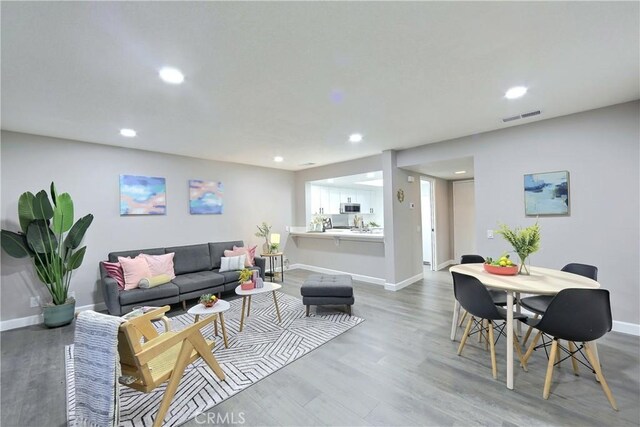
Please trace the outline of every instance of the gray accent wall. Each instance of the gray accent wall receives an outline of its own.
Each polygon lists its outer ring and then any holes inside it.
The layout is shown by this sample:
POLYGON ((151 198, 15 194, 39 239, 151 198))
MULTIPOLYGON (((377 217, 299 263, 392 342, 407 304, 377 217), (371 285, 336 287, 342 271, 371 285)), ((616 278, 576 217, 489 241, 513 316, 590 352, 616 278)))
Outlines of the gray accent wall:
MULTIPOLYGON (((1 201, 1 227, 17 231, 17 203, 19 195, 26 191, 34 192, 48 188, 51 181, 55 181, 58 190, 69 193, 74 200, 76 217, 92 212, 96 218, 88 231, 84 242, 88 248, 83 265, 74 274, 70 290, 75 291, 78 307, 102 302, 101 291, 97 288, 98 262, 106 259, 108 253, 113 251, 203 243, 213 241, 243 240, 261 246, 264 240, 254 236, 257 224, 264 220, 273 225, 273 232, 285 233, 285 226, 293 222, 294 172, 186 157, 3 131, 1 150, 1 201), (167 193, 167 214, 162 216, 137 216, 121 217, 119 213, 119 174, 157 176, 166 177, 167 193), (224 213, 220 215, 189 215, 188 179, 202 179, 222 182, 224 186, 224 213)), ((41 310, 29 307, 30 296, 47 297, 47 292, 34 276, 32 267, 27 260, 17 260, 1 253, 1 321, 38 314, 41 310)))
POLYGON ((486 238, 486 230, 496 229, 499 221, 512 226, 529 226, 537 219, 524 216, 523 174, 567 170, 570 174, 570 217, 541 217, 539 221, 542 231, 542 249, 531 257, 532 264, 552 268, 560 268, 571 261, 599 266, 599 283, 610 292, 614 320, 636 324, 640 323, 640 231, 639 227, 640 209, 640 161, 640 103, 636 101, 603 108, 419 147, 398 152, 397 166, 404 167, 469 156, 474 156, 476 215, 476 237, 479 254, 492 257, 512 248, 498 235, 492 240, 486 238))

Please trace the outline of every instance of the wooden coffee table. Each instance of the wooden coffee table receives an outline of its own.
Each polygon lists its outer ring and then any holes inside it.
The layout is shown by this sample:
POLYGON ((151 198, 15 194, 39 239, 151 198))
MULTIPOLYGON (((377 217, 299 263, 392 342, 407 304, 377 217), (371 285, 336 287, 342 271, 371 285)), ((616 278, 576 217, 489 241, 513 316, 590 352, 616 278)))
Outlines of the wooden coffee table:
MULTIPOLYGON (((188 314, 196 315, 195 316, 194 324, 198 322, 201 315, 218 315, 220 320, 224 344, 225 348, 228 348, 228 344, 225 326, 223 313, 229 309, 231 305, 227 302, 219 298, 215 305, 211 307, 206 307, 199 303, 193 307, 188 310, 188 314)), ((215 336, 218 336, 217 318, 214 322, 214 332, 215 336)))
POLYGON ((249 317, 250 312, 251 296, 254 295, 263 293, 272 292, 273 296, 274 303, 276 310, 278 321, 281 322, 281 317, 277 301, 276 290, 280 289, 283 286, 278 284, 269 282, 264 282, 264 286, 261 288, 256 288, 249 290, 242 290, 241 286, 237 286, 235 290, 236 294, 243 297, 242 305, 241 318, 240 324, 239 331, 243 330, 244 321, 245 313, 245 307, 247 307, 247 317, 249 317))

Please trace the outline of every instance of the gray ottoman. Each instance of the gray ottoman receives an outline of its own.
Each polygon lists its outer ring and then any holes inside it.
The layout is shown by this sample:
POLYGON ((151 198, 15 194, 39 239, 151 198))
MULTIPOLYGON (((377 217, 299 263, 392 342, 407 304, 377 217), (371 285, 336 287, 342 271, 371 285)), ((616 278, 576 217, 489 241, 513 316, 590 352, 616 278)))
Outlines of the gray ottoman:
POLYGON ((306 315, 309 317, 310 305, 346 305, 348 314, 351 315, 351 307, 354 303, 352 280, 351 276, 347 275, 339 275, 311 274, 303 283, 301 289, 302 301, 306 308, 306 315))

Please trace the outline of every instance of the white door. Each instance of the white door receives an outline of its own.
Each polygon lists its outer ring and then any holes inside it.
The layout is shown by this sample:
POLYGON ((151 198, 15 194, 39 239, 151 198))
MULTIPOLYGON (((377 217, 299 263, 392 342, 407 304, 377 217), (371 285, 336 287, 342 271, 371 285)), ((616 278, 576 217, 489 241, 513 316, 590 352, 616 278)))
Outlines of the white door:
POLYGON ((466 254, 476 254, 475 225, 475 208, 474 181, 457 181, 453 183, 453 220, 454 251, 455 261, 459 262, 461 255, 466 254))
POLYGON ((435 262, 433 256, 434 252, 433 248, 435 227, 433 217, 433 194, 432 181, 425 179, 421 179, 421 202, 422 222, 423 260, 424 265, 429 265, 431 270, 435 272, 435 262))

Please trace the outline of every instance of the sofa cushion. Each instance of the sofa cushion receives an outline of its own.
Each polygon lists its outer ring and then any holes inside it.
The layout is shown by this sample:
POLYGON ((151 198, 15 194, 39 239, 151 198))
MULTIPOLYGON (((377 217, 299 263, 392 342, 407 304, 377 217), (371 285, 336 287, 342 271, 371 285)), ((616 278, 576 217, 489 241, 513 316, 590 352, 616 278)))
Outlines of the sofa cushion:
POLYGON ((353 297, 352 278, 348 275, 338 275, 312 274, 305 280, 301 287, 301 295, 308 297, 353 297))
POLYGON ((179 296, 179 288, 175 285, 171 283, 167 283, 153 288, 147 289, 138 288, 120 292, 119 297, 121 306, 129 305, 139 303, 144 303, 148 301, 175 296, 179 296))
POLYGON ((138 287, 138 285, 141 279, 152 276, 151 275, 148 264, 143 256, 139 256, 133 259, 129 258, 119 257, 118 260, 122 267, 125 281, 125 290, 130 290, 138 287))
POLYGON ((174 266, 174 260, 175 253, 171 252, 163 255, 154 255, 142 254, 142 256, 148 264, 152 276, 156 276, 164 274, 169 276, 170 280, 175 277, 174 266))
POLYGON ((244 245, 242 241, 230 241, 228 242, 221 242, 209 243, 209 250, 211 259, 212 269, 219 269, 221 265, 221 258, 224 257, 224 250, 233 250, 234 245, 237 246, 242 246, 244 245))
POLYGON ((137 257, 141 253, 152 255, 161 255, 165 254, 165 248, 153 248, 151 249, 146 249, 123 251, 113 252, 109 253, 108 258, 110 262, 117 262, 119 257, 125 257, 123 258, 129 257, 133 258, 137 257))
POLYGON ((251 267, 255 265, 255 261, 257 245, 255 245, 251 247, 239 247, 234 245, 233 250, 234 251, 245 251, 248 255, 248 261, 251 267))
POLYGON ((176 276, 172 281, 172 283, 178 286, 181 294, 208 288, 224 284, 225 282, 225 277, 221 274, 210 271, 201 271, 199 272, 189 273, 176 276))
POLYGON ((107 275, 115 280, 118 284, 119 289, 123 290, 125 288, 125 284, 124 273, 121 264, 118 262, 111 262, 103 261, 101 263, 107 275))
POLYGON ((166 248, 166 253, 175 252, 174 260, 174 270, 176 275, 196 272, 210 270, 212 269, 211 261, 208 244, 199 244, 197 245, 191 245, 166 248))

